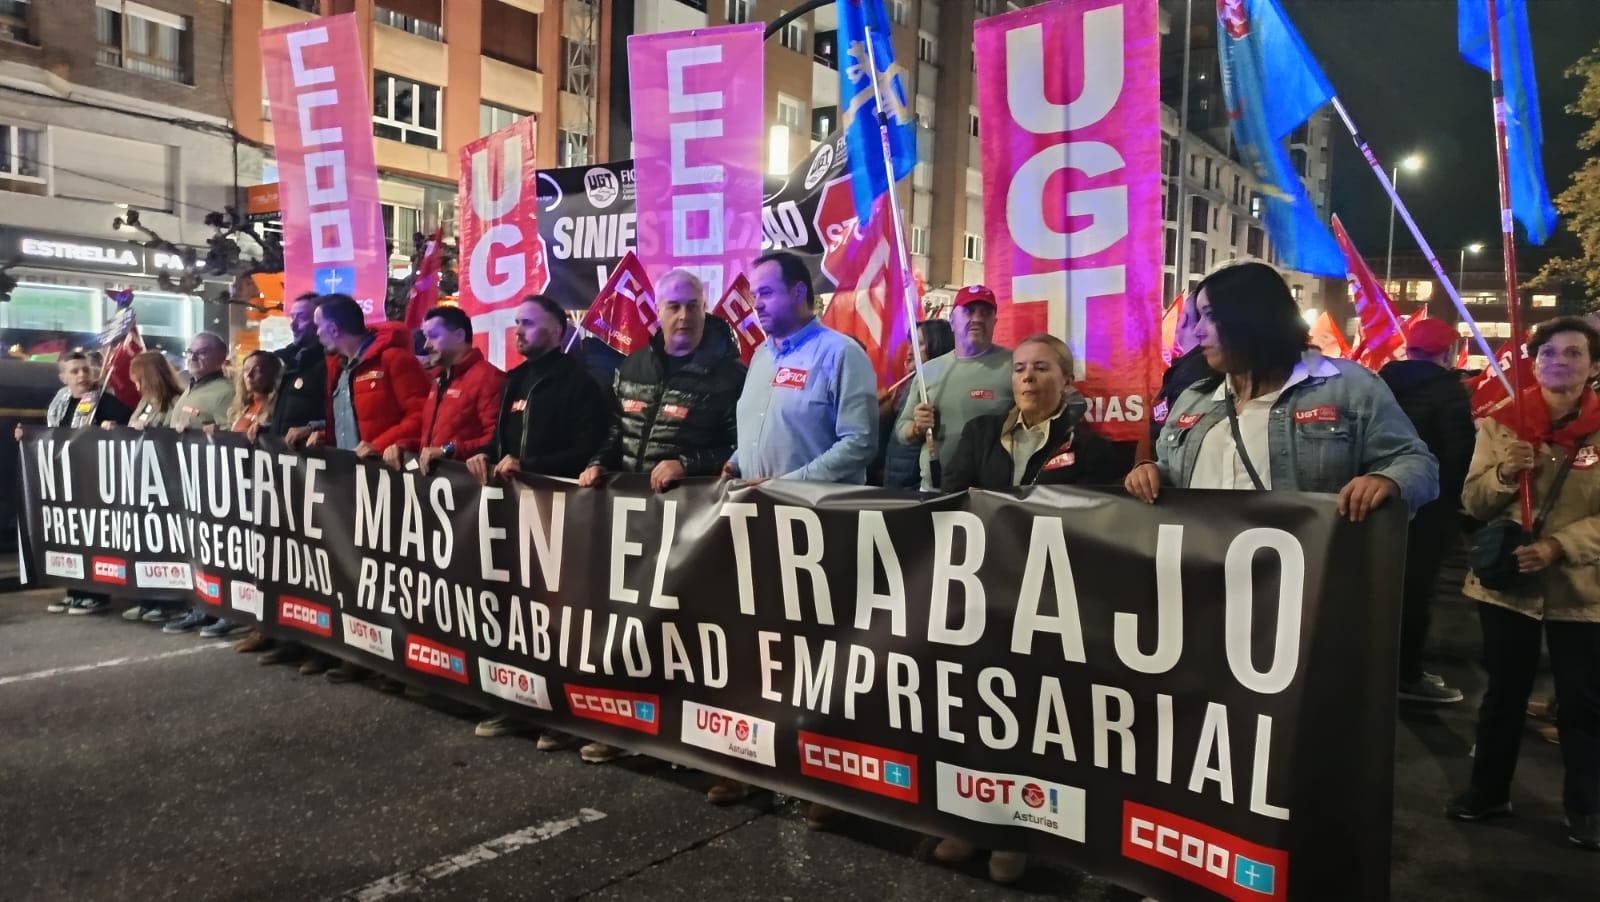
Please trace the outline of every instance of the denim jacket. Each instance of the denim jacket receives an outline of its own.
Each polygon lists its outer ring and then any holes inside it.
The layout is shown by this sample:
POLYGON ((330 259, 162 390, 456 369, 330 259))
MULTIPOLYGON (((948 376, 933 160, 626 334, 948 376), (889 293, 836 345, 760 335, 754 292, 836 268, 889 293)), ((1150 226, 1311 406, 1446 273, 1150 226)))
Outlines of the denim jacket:
MULTIPOLYGON (((1308 350, 1272 408, 1268 427, 1271 485, 1274 489, 1337 494, 1349 480, 1361 475, 1381 475, 1393 481, 1412 513, 1439 495, 1439 466, 1380 377, 1355 363, 1327 358, 1308 350)), ((1229 429, 1225 388, 1208 379, 1183 392, 1173 406, 1156 443, 1156 458, 1163 483, 1187 489, 1203 442, 1212 427, 1229 429)))

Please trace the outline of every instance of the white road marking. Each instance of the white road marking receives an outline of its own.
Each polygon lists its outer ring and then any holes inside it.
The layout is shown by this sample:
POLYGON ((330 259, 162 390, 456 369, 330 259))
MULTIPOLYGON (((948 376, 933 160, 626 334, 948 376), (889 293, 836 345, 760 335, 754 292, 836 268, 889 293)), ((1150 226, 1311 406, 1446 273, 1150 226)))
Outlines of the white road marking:
POLYGON ((461 852, 411 870, 395 873, 333 897, 332 902, 376 902, 419 890, 429 883, 445 878, 468 868, 494 860, 524 847, 541 843, 577 827, 603 819, 607 816, 600 811, 584 807, 576 816, 548 821, 527 827, 475 845, 461 852))
POLYGON ((231 642, 216 642, 203 644, 141 657, 123 657, 104 660, 92 663, 54 668, 7 676, 0 677, 0 686, 44 679, 124 665, 143 663, 199 653, 205 651, 231 647, 231 642))

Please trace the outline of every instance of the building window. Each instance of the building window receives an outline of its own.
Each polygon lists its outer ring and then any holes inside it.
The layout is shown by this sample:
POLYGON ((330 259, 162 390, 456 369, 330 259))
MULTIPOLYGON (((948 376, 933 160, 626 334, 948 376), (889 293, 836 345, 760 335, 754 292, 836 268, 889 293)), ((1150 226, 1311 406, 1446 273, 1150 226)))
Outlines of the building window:
POLYGON ((793 133, 803 133, 806 129, 807 108, 804 102, 787 94, 779 93, 777 99, 776 120, 777 124, 785 126, 793 133))
POLYGON ((190 41, 187 18, 122 0, 96 0, 97 63, 130 71, 155 78, 187 84, 191 83, 189 72, 190 41))
POLYGON ((963 258, 967 261, 982 263, 983 259, 983 241, 980 236, 969 233, 964 233, 964 241, 963 258))
POLYGON ((386 239, 394 243, 398 253, 401 248, 409 248, 416 233, 421 230, 420 209, 386 203, 379 205, 386 239))
POLYGON ((584 97, 590 96, 593 83, 595 45, 591 42, 578 41, 563 36, 561 40, 562 55, 560 89, 584 97))
POLYGON ((418 83, 378 71, 374 79, 374 136, 434 150, 441 149, 440 128, 440 89, 436 86, 418 83))
POLYGON ((558 130, 557 140, 558 166, 572 166, 587 165, 589 161, 589 138, 587 134, 565 130, 558 130))
POLYGON ((831 69, 838 70, 838 41, 836 29, 817 33, 813 42, 813 55, 815 61, 822 64, 831 69))
POLYGON ((31 35, 28 27, 29 17, 27 0, 0 0, 0 39, 24 43, 31 43, 31 35))
POLYGON ((1241 223, 1238 214, 1231 214, 1230 219, 1230 247, 1237 249, 1239 245, 1241 236, 1241 223))
POLYGON ((806 37, 808 29, 802 18, 796 18, 787 23, 781 32, 780 41, 783 47, 797 53, 804 54, 808 52, 806 37))
POLYGON ((0 180, 19 180, 43 183, 41 156, 43 137, 40 131, 0 123, 0 180))
POLYGON ((727 21, 731 24, 740 24, 750 22, 751 15, 752 0, 727 0, 725 9, 727 21))
POLYGON ((893 24, 902 26, 907 24, 909 20, 909 5, 908 0, 891 0, 889 12, 893 24))
POLYGON ((1261 195, 1252 193, 1250 200, 1250 215, 1257 220, 1261 219, 1263 214, 1263 200, 1261 195))
POLYGON ((1193 274, 1200 274, 1205 272, 1206 266, 1206 245, 1203 240, 1191 239, 1190 244, 1190 255, 1188 271, 1193 274))
POLYGON ((994 7, 994 0, 976 0, 975 5, 975 9, 977 16, 982 17, 993 15, 994 7))
POLYGON ((484 3, 481 27, 481 55, 522 69, 539 70, 540 15, 503 3, 484 3))
POLYGON ((938 51, 936 38, 926 32, 919 32, 918 41, 918 58, 921 62, 936 65, 938 61, 938 51))
POLYGON ((444 38, 441 24, 429 20, 405 15, 378 4, 374 11, 374 22, 434 41, 443 42, 444 38))
POLYGON ((979 130, 979 117, 977 113, 969 110, 969 132, 971 137, 976 138, 980 137, 979 130))
POLYGON ((1191 216, 1190 231, 1204 233, 1208 231, 1208 222, 1210 218, 1210 207, 1207 199, 1200 197, 1195 197, 1190 200, 1191 206, 1190 210, 1191 216))
POLYGON ((928 227, 912 225, 910 229, 910 239, 909 252, 914 255, 923 256, 928 256, 930 248, 930 233, 928 227))
POLYGON ((480 137, 503 129, 532 114, 521 111, 486 103, 480 103, 480 137))
POLYGON ((934 128, 935 106, 934 99, 925 95, 917 94, 914 104, 916 123, 923 128, 930 129, 934 128))
POLYGON ((1165 237, 1164 260, 1167 265, 1176 265, 1177 232, 1171 229, 1165 229, 1165 237))
POLYGON ((1264 235, 1261 229, 1254 227, 1250 227, 1247 232, 1246 254, 1252 257, 1259 258, 1263 257, 1263 251, 1264 235))
POLYGON ((811 135, 813 140, 819 141, 826 140, 833 132, 837 125, 837 106, 828 106, 814 109, 811 115, 811 135))

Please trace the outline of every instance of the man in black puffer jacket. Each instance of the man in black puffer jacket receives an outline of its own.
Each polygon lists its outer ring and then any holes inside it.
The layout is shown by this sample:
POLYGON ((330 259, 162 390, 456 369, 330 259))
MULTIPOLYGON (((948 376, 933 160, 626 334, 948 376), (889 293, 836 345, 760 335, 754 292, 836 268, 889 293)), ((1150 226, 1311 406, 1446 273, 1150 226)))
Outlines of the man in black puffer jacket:
POLYGON ((273 435, 284 436, 290 428, 309 427, 320 429, 327 418, 327 354, 318 337, 313 316, 319 303, 319 295, 308 292, 296 298, 289 306, 290 324, 294 340, 292 344, 275 352, 282 363, 280 380, 276 391, 268 429, 273 435))
POLYGON ((1406 330, 1406 360, 1388 363, 1379 373, 1427 446, 1439 462, 1439 487, 1438 499, 1418 509, 1410 525, 1401 622, 1399 696, 1405 700, 1448 704, 1462 699, 1462 693, 1422 669, 1421 660, 1430 618, 1431 604, 1444 558, 1460 544, 1460 511, 1463 486, 1474 448, 1475 434, 1468 392, 1453 368, 1459 337, 1455 329, 1440 320, 1426 318, 1413 321, 1406 330))
POLYGON ((578 481, 581 486, 594 486, 605 471, 649 473, 653 490, 664 491, 684 477, 716 475, 732 453, 736 440, 735 407, 746 377, 732 333, 722 320, 707 316, 702 282, 686 270, 672 270, 659 279, 656 290, 660 328, 647 347, 631 353, 618 370, 614 382, 617 410, 607 439, 578 481))

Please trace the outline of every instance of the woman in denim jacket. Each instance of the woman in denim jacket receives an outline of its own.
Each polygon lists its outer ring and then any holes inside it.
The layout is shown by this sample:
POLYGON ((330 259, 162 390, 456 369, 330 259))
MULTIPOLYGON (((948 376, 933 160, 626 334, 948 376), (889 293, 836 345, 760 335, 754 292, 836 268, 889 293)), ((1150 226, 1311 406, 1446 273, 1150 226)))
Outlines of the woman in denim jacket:
POLYGON ((1200 319, 1195 332, 1208 364, 1223 375, 1202 380, 1183 392, 1170 412, 1156 444, 1156 460, 1141 461, 1127 477, 1124 487, 1138 499, 1154 503, 1163 484, 1188 489, 1269 489, 1338 494, 1338 512, 1356 522, 1397 494, 1412 512, 1438 495, 1438 465, 1384 383, 1375 374, 1354 363, 1326 358, 1308 347, 1308 333, 1288 287, 1276 270, 1261 262, 1246 262, 1222 268, 1201 281, 1196 291, 1200 319))

